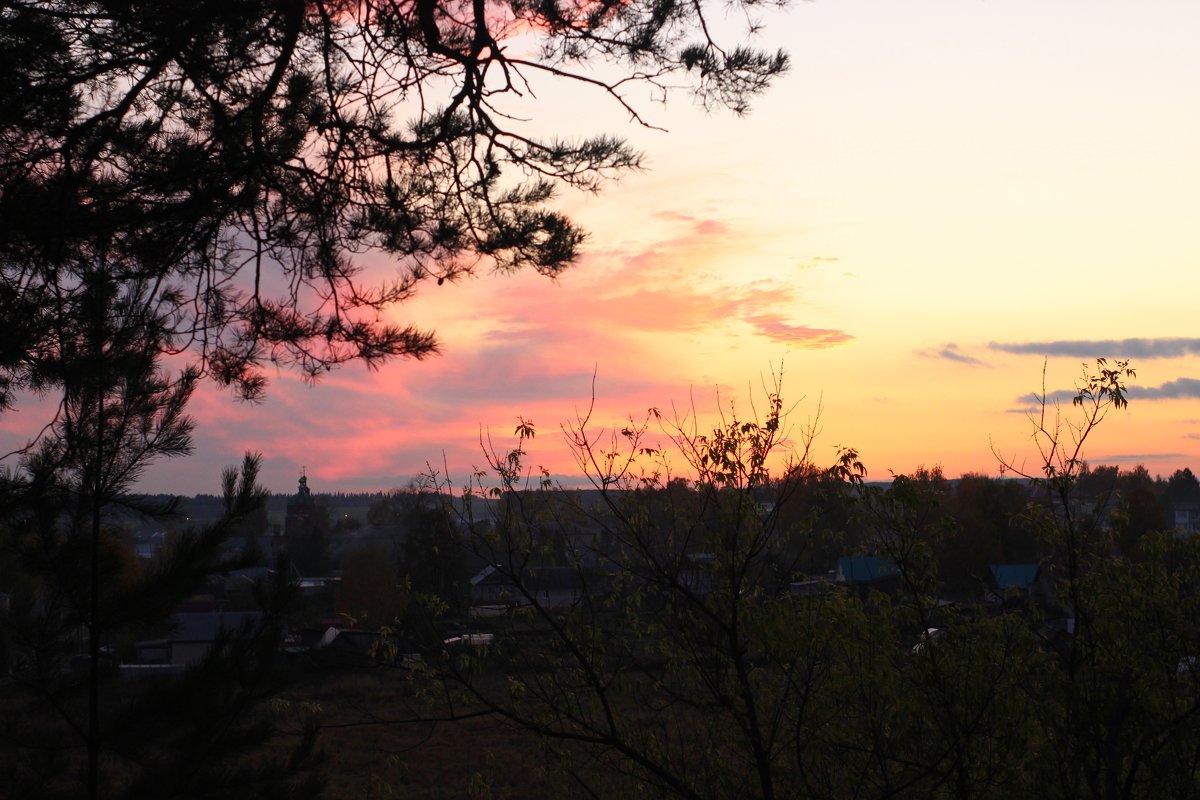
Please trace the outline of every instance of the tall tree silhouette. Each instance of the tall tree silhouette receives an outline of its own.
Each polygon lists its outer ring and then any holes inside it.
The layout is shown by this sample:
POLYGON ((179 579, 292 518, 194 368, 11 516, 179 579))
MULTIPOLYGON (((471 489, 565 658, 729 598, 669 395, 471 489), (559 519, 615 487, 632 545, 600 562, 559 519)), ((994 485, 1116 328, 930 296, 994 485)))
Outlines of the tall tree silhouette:
POLYGON ((222 544, 266 497, 256 483, 256 458, 225 476, 226 514, 211 530, 184 532, 167 552, 144 570, 136 565, 114 532, 116 512, 171 513, 171 506, 154 508, 129 493, 134 481, 156 459, 190 452, 192 423, 183 411, 197 376, 193 369, 171 376, 161 366, 163 329, 146 311, 143 294, 122 288, 101 271, 93 271, 58 316, 53 347, 42 350, 32 371, 33 386, 58 388, 62 397, 59 414, 0 490, 0 542, 7 572, 18 584, 5 633, 8 671, 14 679, 1 695, 9 721, 0 730, 0 758, 11 791, 41 796, 194 796, 228 784, 225 776, 236 774, 249 786, 289 785, 308 760, 312 742, 306 739, 291 770, 271 762, 250 769, 247 748, 268 733, 254 717, 254 705, 268 695, 288 586, 263 587, 260 620, 217 646, 201 666, 180 681, 147 687, 117 684, 115 674, 118 643, 166 627, 171 610, 190 595, 203 590, 210 574, 243 565, 222 556, 222 544))

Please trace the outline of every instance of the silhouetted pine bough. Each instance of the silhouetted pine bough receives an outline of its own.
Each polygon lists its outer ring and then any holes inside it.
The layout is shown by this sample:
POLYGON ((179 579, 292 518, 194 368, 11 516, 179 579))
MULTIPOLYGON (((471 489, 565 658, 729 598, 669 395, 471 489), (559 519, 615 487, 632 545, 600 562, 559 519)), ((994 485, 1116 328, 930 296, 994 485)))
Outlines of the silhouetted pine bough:
POLYGON ((640 99, 687 87, 701 103, 740 112, 788 66, 785 54, 751 49, 724 16, 729 4, 656 0, 571 4, 511 2, 464 3, 313 0, 231 3, 208 0, 172 6, 144 2, 12 3, 0 17, 0 100, 0 324, 8 332, 0 356, 0 401, 12 402, 12 391, 36 382, 36 358, 89 271, 101 270, 122 287, 141 289, 148 310, 170 325, 169 349, 189 352, 214 378, 252 398, 264 391, 266 364, 289 364, 314 379, 338 363, 427 356, 438 349, 432 332, 391 321, 385 310, 410 298, 423 282, 457 280, 478 270, 510 271, 527 268, 552 277, 574 262, 586 234, 551 205, 560 187, 594 192, 610 177, 640 167, 642 157, 619 139, 599 133, 574 139, 555 134, 554 107, 537 108, 535 91, 556 83, 590 93, 642 126, 640 99), (391 279, 367 275, 359 258, 370 251, 385 254, 397 269, 391 279))

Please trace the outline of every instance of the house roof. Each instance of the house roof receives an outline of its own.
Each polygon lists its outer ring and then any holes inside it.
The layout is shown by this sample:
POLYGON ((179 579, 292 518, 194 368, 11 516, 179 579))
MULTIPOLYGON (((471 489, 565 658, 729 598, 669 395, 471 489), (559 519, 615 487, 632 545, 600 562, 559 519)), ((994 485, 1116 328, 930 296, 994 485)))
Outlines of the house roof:
POLYGON ((1035 563, 1031 564, 997 564, 989 565, 997 587, 1002 590, 1011 588, 1020 589, 1029 589, 1035 581, 1038 573, 1039 565, 1035 563))
POLYGON ((222 634, 236 633, 242 626, 254 624, 263 616, 258 610, 244 612, 178 612, 172 617, 173 627, 168 639, 172 642, 213 642, 222 634))
MULTIPOLYGON (((497 572, 497 567, 494 565, 487 565, 478 573, 470 579, 471 586, 476 586, 488 580, 490 576, 497 572)), ((500 580, 498 579, 493 579, 493 581, 500 580)))
MULTIPOLYGON (((573 567, 553 566, 528 566, 523 569, 520 576, 520 582, 528 592, 559 589, 578 589, 581 585, 581 580, 577 569, 573 567)), ((472 586, 491 585, 511 586, 515 583, 514 576, 490 564, 471 579, 472 586)))
POLYGON ((889 559, 872 556, 848 556, 839 558, 838 563, 838 576, 841 581, 852 583, 867 582, 897 575, 899 571, 894 562, 889 559))

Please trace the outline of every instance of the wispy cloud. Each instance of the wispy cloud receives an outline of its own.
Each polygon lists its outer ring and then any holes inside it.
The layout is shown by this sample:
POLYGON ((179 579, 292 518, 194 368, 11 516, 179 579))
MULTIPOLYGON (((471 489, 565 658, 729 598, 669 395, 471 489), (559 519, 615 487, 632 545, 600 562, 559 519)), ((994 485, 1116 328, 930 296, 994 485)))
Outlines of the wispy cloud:
MULTIPOLYGON (((665 234, 646 242, 620 243, 592 252, 555 282, 530 273, 437 287, 395 312, 399 321, 430 325, 444 336, 443 354, 427 361, 390 364, 375 373, 355 364, 326 376, 315 389, 284 373, 271 384, 265 407, 232 406, 221 393, 206 391, 197 396, 192 408, 201 425, 196 457, 187 465, 208 479, 247 449, 264 451, 264 481, 273 488, 291 489, 302 465, 318 488, 398 485, 426 468, 427 459, 461 477, 483 461, 479 438, 491 430, 499 448, 507 445, 518 413, 537 422, 541 433, 532 452, 555 445, 557 424, 595 400, 598 418, 666 404, 687 395, 690 386, 708 381, 703 358, 688 358, 694 352, 719 353, 731 343, 810 349, 841 346, 854 338, 837 328, 804 324, 799 282, 794 277, 743 280, 723 266, 754 251, 752 239, 737 225, 714 217, 664 212, 665 234)), ((531 455, 531 461, 565 473, 574 465, 552 451, 549 456, 531 455)))
POLYGON ((838 346, 852 342, 854 337, 844 331, 833 329, 825 329, 787 323, 782 316, 774 314, 761 314, 747 317, 746 321, 752 325, 758 333, 772 340, 806 349, 817 349, 838 346))
POLYGON ((1131 454, 1103 454, 1093 459, 1089 457, 1088 462, 1094 464, 1119 463, 1139 463, 1149 461, 1171 460, 1183 458, 1188 458, 1190 454, 1182 453, 1135 453, 1131 454))
POLYGON ((816 257, 803 257, 799 259, 798 266, 800 270, 811 270, 829 264, 834 264, 839 261, 839 257, 814 256, 816 257))
POLYGON ((707 260, 737 252, 744 246, 738 232, 720 220, 675 216, 688 227, 684 235, 659 240, 629 252, 612 251, 591 259, 553 285, 513 281, 500 288, 498 308, 512 310, 499 316, 492 337, 517 337, 536 350, 576 336, 587 336, 591 350, 602 340, 624 339, 641 334, 713 333, 743 323, 768 340, 813 349, 848 343, 855 337, 843 330, 806 325, 794 316, 798 304, 796 283, 766 279, 734 284, 705 274, 707 260))
POLYGON ((1200 379, 1190 378, 1180 378, 1155 387, 1130 387, 1129 394, 1130 398, 1153 399, 1164 399, 1195 398, 1200 397, 1200 379))
POLYGON ((1076 357, 1089 359, 1103 357, 1142 359, 1175 358, 1190 355, 1200 355, 1200 338, 1130 338, 1119 340, 1063 340, 1040 342, 1008 343, 990 342, 988 346, 992 349, 1015 354, 1029 354, 1060 357, 1076 357))
MULTIPOLYGON (((1127 390, 1127 395, 1130 399, 1151 400, 1191 398, 1200 398, 1200 379, 1188 378, 1180 378, 1154 387, 1130 386, 1127 390)), ((1047 404, 1069 404, 1078 394, 1078 390, 1059 389, 1046 394, 1047 404)), ((1040 393, 1032 392, 1019 397, 1016 402, 1024 408, 1038 404, 1041 399, 1040 393)))
POLYGON ((947 360, 956 363, 971 366, 983 366, 984 362, 961 351, 956 343, 948 343, 942 346, 918 351, 919 355, 926 357, 947 360))
POLYGON ((708 235, 725 233, 728 229, 725 223, 716 220, 706 219, 697 223, 694 229, 697 234, 708 235))
POLYGON ((669 222, 697 222, 697 215, 677 210, 660 210, 652 213, 650 216, 657 219, 669 222))
MULTIPOLYGON (((1045 394, 1044 399, 1047 405, 1069 405, 1078 394, 1078 390, 1072 389, 1059 389, 1045 394)), ((1015 401, 1021 407, 1015 410, 1022 411, 1040 404, 1043 400, 1043 394, 1036 392, 1031 392, 1020 396, 1015 401)))

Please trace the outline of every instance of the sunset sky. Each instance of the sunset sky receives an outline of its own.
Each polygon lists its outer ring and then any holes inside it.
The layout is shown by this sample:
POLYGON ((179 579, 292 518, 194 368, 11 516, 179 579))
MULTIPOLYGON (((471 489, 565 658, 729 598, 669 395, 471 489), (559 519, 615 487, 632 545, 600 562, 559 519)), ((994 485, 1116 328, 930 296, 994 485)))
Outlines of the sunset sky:
MULTIPOLYGON (((481 277, 458 285, 425 286, 418 300, 396 310, 396 319, 439 331, 445 352, 426 362, 394 362, 373 373, 355 364, 310 387, 289 373, 275 376, 265 403, 250 407, 211 387, 198 394, 192 409, 199 423, 194 457, 156 465, 140 486, 146 491, 215 492, 220 470, 249 449, 263 452, 267 487, 290 493, 303 466, 315 492, 374 490, 401 486, 429 464, 447 464, 458 483, 481 461, 480 431, 507 445, 519 414, 539 427, 530 460, 566 477, 573 472, 558 426, 588 405, 595 384, 596 420, 608 426, 653 407, 717 410, 716 396, 747 411, 747 390, 783 364, 785 393, 800 424, 822 409, 814 459, 828 465, 840 444, 856 447, 875 480, 923 465, 997 474, 992 446, 1032 467, 1026 394, 1041 387, 1044 362, 1048 390, 1070 389, 1086 360, 1128 357, 1138 370, 1128 410, 1108 419, 1086 454, 1092 463, 1143 464, 1156 475, 1200 464, 1200 62, 1200 4, 1190 0, 1004 0, 814 0, 769 17, 759 45, 785 47, 792 56, 792 70, 742 118, 702 111, 682 92, 664 106, 647 97, 640 107, 664 132, 633 127, 598 95, 546 86, 529 112, 540 131, 564 134, 608 132, 625 136, 646 153, 647 171, 627 176, 597 197, 563 194, 559 205, 592 232, 585 256, 556 282, 531 274, 481 277)), ((5 437, 13 442, 40 427, 31 408, 4 418, 5 437)))

